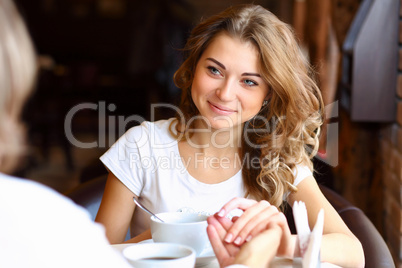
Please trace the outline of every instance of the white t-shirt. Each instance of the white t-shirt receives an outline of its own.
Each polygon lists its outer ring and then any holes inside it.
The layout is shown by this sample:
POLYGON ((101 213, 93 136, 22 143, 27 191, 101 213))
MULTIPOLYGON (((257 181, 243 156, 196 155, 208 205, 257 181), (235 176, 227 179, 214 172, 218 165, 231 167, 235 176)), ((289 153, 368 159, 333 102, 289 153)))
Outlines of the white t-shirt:
POLYGON ((0 173, 0 267, 14 268, 21 267, 41 268, 102 267, 106 268, 115 267, 127 268, 131 267, 120 254, 115 251, 108 243, 103 226, 92 221, 86 210, 76 205, 70 200, 49 188, 29 180, 16 178, 0 173))
MULTIPOLYGON (((170 134, 169 129, 171 122, 176 119, 172 118, 155 122, 144 122, 139 126, 129 129, 100 159, 109 170, 135 195, 139 197, 144 206, 156 213, 171 211, 191 211, 208 214, 213 214, 234 197, 245 197, 246 191, 243 183, 241 170, 232 177, 223 182, 215 184, 206 184, 199 181, 190 175, 187 170, 185 161, 181 158, 178 147, 178 141, 170 134)), ((131 235, 135 236, 149 228, 149 215, 136 208, 131 226, 131 235)), ((297 167, 296 185, 307 176, 311 175, 311 171, 306 167, 297 167)), ((170 129, 175 130, 174 124, 170 129)))

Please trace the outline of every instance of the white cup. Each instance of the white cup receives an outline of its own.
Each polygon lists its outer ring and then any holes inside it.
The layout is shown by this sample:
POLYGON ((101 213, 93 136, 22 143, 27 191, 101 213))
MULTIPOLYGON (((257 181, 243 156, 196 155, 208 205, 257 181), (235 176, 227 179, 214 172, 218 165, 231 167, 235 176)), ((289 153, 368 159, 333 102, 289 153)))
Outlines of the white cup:
POLYGON ((160 218, 165 222, 161 222, 153 216, 151 216, 151 224, 150 224, 153 242, 165 242, 176 243, 188 246, 194 249, 198 257, 204 249, 211 247, 206 230, 208 224, 206 220, 208 216, 202 214, 179 212, 169 212, 165 213, 160 213, 155 215, 160 218))
POLYGON ((195 255, 195 251, 191 248, 187 246, 177 244, 169 243, 146 243, 142 244, 136 244, 129 246, 123 250, 123 255, 132 266, 136 268, 147 268, 151 267, 158 268, 175 268, 179 267, 188 268, 193 268, 195 264, 196 259, 195 255))

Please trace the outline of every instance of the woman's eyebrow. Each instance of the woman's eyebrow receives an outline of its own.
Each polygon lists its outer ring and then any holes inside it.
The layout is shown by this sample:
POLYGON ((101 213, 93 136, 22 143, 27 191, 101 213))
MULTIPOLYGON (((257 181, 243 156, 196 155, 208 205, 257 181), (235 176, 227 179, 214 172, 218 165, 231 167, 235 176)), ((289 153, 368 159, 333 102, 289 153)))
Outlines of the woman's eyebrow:
POLYGON ((218 65, 223 69, 226 70, 226 68, 223 64, 216 60, 212 58, 208 58, 206 59, 212 61, 218 65))
POLYGON ((261 77, 261 75, 257 73, 243 73, 242 76, 254 76, 261 77))
MULTIPOLYGON (((226 70, 226 67, 221 63, 215 59, 213 58, 208 58, 205 60, 209 60, 220 66, 222 69, 226 70)), ((246 72, 241 75, 243 76, 252 76, 261 77, 261 75, 257 73, 252 73, 246 72)))

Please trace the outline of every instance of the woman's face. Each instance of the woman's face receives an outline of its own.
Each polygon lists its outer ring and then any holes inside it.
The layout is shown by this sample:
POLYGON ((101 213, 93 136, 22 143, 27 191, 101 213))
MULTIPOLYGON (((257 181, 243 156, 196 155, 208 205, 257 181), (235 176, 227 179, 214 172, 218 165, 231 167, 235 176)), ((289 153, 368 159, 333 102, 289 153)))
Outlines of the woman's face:
POLYGON ((243 42, 238 39, 231 37, 225 33, 221 33, 215 37, 203 53, 197 64, 191 90, 192 98, 200 114, 206 123, 210 125, 214 129, 220 129, 234 127, 241 125, 246 121, 255 116, 260 110, 264 100, 268 94, 269 86, 262 78, 260 74, 260 64, 257 50, 254 45, 249 42, 243 42))

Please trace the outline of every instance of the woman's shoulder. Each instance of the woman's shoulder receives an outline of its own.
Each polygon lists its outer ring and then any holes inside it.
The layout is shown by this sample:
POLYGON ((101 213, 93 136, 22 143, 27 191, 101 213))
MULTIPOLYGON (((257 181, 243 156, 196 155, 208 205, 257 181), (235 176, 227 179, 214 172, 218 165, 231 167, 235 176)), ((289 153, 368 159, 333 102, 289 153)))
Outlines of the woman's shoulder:
POLYGON ((139 125, 132 127, 126 131, 127 132, 123 135, 130 136, 134 136, 145 133, 149 135, 149 133, 154 132, 168 133, 169 132, 169 128, 171 128, 171 124, 175 129, 175 124, 177 124, 177 120, 174 118, 170 118, 168 119, 161 120, 155 121, 144 121, 139 124, 139 125))
POLYGON ((143 122, 146 123, 147 127, 152 129, 152 127, 155 131, 162 132, 169 132, 169 128, 170 129, 174 131, 178 122, 176 118, 170 118, 168 119, 160 120, 152 122, 150 121, 143 122))
POLYGON ((167 119, 155 121, 144 121, 139 125, 135 126, 131 128, 123 135, 126 141, 135 141, 136 143, 143 144, 151 142, 152 143, 163 144, 172 142, 176 140, 173 136, 170 130, 175 130, 175 125, 177 124, 177 120, 174 118, 167 119))
POLYGON ((14 210, 19 206, 26 211, 30 208, 37 207, 47 208, 36 212, 48 212, 51 210, 56 211, 63 211, 60 207, 64 208, 64 211, 76 209, 78 211, 84 212, 84 215, 88 213, 80 207, 76 207, 74 203, 69 199, 61 195, 53 189, 38 182, 5 174, 0 173, 0 196, 10 200, 14 199, 13 206, 14 210), (27 200, 31 200, 31 202, 19 202, 22 195, 27 200), (48 203, 50 199, 52 202, 48 203), (18 192, 18 195, 14 194, 18 192))

